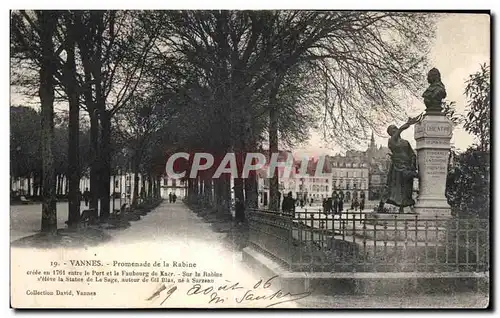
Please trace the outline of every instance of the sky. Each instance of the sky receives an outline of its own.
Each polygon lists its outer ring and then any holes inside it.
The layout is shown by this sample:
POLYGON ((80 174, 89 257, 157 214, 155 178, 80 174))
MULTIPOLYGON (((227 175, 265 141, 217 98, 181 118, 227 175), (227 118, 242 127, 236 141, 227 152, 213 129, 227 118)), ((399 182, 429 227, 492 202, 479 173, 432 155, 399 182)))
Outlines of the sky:
MULTIPOLYGON (((436 34, 429 57, 431 67, 439 68, 447 93, 447 100, 456 102, 456 113, 464 114, 466 107, 466 100, 464 95, 465 81, 469 75, 479 70, 481 63, 490 63, 490 20, 488 15, 480 14, 453 14, 445 13, 438 19, 436 34)), ((332 147, 322 141, 321 134, 313 132, 308 144, 296 149, 294 153, 312 156, 328 154, 342 153, 346 149, 332 147)), ((474 142, 474 138, 460 127, 455 127, 451 142, 457 149, 464 150, 474 142)), ((408 112, 408 116, 415 116, 426 109, 422 99, 413 105, 413 111, 408 112)), ((413 126, 402 133, 402 138, 407 140, 415 147, 413 126)), ((375 142, 386 147, 388 138, 384 130, 384 135, 375 135, 375 142)), ((370 141, 369 137, 366 142, 356 146, 360 150, 365 150, 370 141)), ((394 123, 401 126, 401 123, 394 123)))

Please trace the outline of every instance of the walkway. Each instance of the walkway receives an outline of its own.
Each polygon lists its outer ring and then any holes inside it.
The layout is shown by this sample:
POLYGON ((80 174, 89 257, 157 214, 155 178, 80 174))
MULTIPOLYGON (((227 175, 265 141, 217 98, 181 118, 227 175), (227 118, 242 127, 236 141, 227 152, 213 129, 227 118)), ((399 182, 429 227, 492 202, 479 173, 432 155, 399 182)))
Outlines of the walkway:
MULTIPOLYGON (((52 261, 66 262, 66 271, 82 268, 72 267, 68 263, 70 259, 86 260, 91 259, 101 260, 106 265, 98 269, 105 272, 110 271, 127 272, 163 271, 164 278, 174 278, 176 284, 164 283, 166 288, 159 297, 150 301, 145 300, 163 285, 154 282, 142 283, 107 283, 75 284, 74 287, 83 287, 87 290, 97 292, 97 297, 73 297, 66 302, 68 306, 107 307, 219 307, 233 308, 238 307, 264 307, 293 298, 289 296, 281 297, 288 291, 282 290, 271 281, 268 287, 263 284, 271 277, 262 277, 263 281, 258 284, 261 277, 253 276, 241 261, 241 253, 234 253, 225 247, 223 240, 224 234, 213 232, 210 226, 192 212, 182 203, 171 203, 165 202, 125 230, 109 231, 113 238, 111 242, 83 250, 36 251, 28 249, 12 249, 13 264, 18 259, 36 259, 38 264, 48 264, 52 261), (194 284, 192 278, 209 280, 214 279, 214 283, 201 283, 203 290, 209 289, 204 294, 201 289, 197 294, 191 295, 196 289, 190 289, 194 284), (149 262, 152 267, 121 267, 128 262, 149 262), (162 305, 161 303, 174 286, 178 287, 162 305), (191 279, 190 283, 177 283, 183 277, 191 279), (212 276, 222 275, 222 277, 203 277, 204 272, 212 276), (153 266, 156 260, 162 267, 153 266), (194 277, 195 272, 201 273, 200 277, 194 277), (220 300, 219 304, 214 305, 215 300, 220 300), (263 299, 253 300, 260 295, 263 299), (163 267, 164 261, 170 267, 163 267)), ((43 297, 44 305, 62 305, 62 297, 43 297)), ((31 264, 18 264, 18 270, 22 272, 33 269, 31 264)), ((273 307, 295 307, 295 302, 287 301, 273 307)), ((68 289, 69 284, 63 286, 68 289)), ((123 277, 121 273, 119 279, 123 277)))

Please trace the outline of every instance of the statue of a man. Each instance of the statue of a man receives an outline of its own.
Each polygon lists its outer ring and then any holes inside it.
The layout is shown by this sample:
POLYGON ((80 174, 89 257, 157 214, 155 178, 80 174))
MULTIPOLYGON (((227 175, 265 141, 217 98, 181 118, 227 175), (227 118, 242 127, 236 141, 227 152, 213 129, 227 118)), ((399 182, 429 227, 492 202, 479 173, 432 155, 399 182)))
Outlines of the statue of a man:
POLYGON ((441 76, 439 70, 434 68, 428 72, 427 79, 430 85, 423 94, 424 102, 426 106, 427 113, 432 112, 441 112, 442 108, 442 100, 447 96, 444 84, 441 81, 441 76))
POLYGON ((391 162, 387 178, 387 182, 385 191, 379 205, 378 211, 382 212, 385 202, 399 207, 399 213, 403 213, 404 207, 413 206, 415 202, 412 197, 413 191, 413 182, 415 177, 417 177, 417 169, 416 156, 409 142, 400 136, 401 132, 413 125, 421 120, 422 115, 413 118, 409 118, 407 122, 399 128, 394 125, 390 125, 387 130, 390 137, 388 142, 388 146, 391 152, 390 156, 391 162))

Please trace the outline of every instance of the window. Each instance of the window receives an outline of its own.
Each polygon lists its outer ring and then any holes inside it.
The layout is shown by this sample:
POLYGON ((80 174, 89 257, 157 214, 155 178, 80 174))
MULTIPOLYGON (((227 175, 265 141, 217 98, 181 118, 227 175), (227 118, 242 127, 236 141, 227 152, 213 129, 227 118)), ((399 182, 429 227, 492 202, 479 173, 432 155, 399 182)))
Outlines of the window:
POLYGON ((115 180, 115 188, 118 188, 119 186, 119 181, 117 180, 115 180))
POLYGON ((168 185, 168 180, 169 179, 165 178, 163 180, 163 185, 166 186, 168 185))
POLYGON ((172 179, 172 187, 176 187, 176 182, 177 180, 176 179, 172 179))
POLYGON ((326 192, 330 191, 329 190, 328 188, 330 187, 326 186, 326 192))

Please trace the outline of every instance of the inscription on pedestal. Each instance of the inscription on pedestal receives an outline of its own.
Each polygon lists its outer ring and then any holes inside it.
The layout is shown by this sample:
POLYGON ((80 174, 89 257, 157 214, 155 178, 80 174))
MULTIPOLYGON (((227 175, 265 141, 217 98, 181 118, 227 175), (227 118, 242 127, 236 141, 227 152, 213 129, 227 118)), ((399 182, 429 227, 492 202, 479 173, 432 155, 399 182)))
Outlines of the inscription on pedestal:
POLYGON ((446 140, 440 139, 430 139, 425 141, 427 142, 425 143, 432 145, 444 145, 448 146, 449 145, 449 141, 445 139, 446 140))
POLYGON ((430 176, 433 178, 442 178, 446 179, 447 169, 447 160, 449 155, 448 151, 442 150, 430 150, 430 149, 425 152, 424 157, 424 166, 425 174, 430 176))
POLYGON ((450 137, 452 133, 452 124, 444 122, 438 123, 427 122, 423 122, 420 124, 415 126, 415 137, 416 139, 424 137, 450 137))

